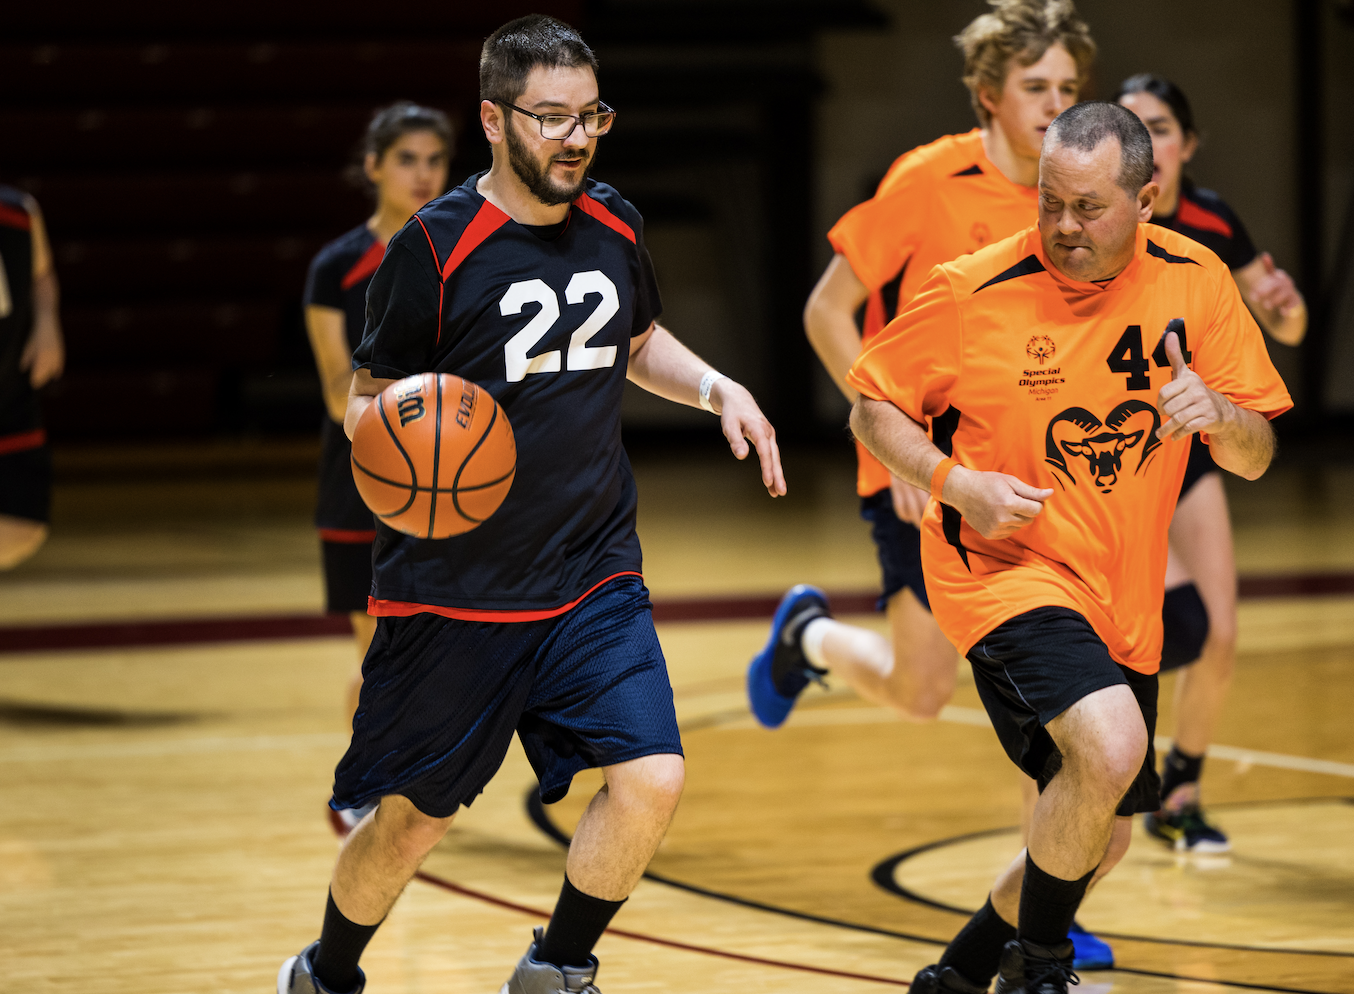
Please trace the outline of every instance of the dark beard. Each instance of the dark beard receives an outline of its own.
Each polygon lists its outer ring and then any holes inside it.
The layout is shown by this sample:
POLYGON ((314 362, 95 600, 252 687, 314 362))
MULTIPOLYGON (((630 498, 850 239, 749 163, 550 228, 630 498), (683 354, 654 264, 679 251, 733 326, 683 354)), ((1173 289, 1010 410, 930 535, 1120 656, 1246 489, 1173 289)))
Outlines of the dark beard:
POLYGON ((582 192, 595 157, 590 158, 584 166, 577 184, 571 187, 562 187, 553 182, 548 175, 548 164, 543 171, 531 155, 525 144, 511 126, 505 129, 510 163, 515 174, 538 201, 547 206, 555 206, 570 203, 582 192))

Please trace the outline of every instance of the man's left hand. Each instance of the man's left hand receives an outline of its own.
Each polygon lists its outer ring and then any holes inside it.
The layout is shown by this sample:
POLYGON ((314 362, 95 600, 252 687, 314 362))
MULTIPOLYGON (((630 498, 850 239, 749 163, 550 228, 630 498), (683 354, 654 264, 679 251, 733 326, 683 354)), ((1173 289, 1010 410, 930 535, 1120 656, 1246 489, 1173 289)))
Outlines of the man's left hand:
POLYGON ((1207 387, 1200 376, 1185 364, 1176 332, 1168 332, 1165 337, 1165 350, 1172 369, 1172 380, 1160 389, 1157 400, 1157 406, 1163 417, 1163 423, 1155 433, 1159 439, 1181 440, 1196 432, 1212 433, 1224 428, 1231 405, 1227 400, 1207 387))
POLYGON ((787 491, 774 429, 762 412, 751 394, 745 387, 726 377, 717 381, 711 389, 711 402, 718 407, 722 429, 736 459, 743 460, 749 455, 749 442, 757 449, 763 483, 772 497, 785 495, 787 491))
POLYGON ((1266 310, 1275 311, 1285 318, 1303 304, 1303 299, 1292 278, 1287 272, 1277 267, 1270 253, 1264 252, 1259 256, 1265 272, 1254 284, 1252 292, 1255 305, 1266 310))

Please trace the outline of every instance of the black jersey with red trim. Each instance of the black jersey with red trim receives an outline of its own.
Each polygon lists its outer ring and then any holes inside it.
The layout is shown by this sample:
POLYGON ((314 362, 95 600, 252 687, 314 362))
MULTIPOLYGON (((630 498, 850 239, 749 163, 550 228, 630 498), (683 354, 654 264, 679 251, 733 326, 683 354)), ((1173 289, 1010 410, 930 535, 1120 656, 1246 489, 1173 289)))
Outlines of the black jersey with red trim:
POLYGON ((539 229, 518 224, 476 192, 481 173, 428 205, 393 239, 369 289, 366 333, 353 362, 379 378, 399 378, 426 371, 460 375, 487 390, 505 410, 517 443, 515 480, 500 510, 473 531, 443 540, 416 539, 379 524, 374 556, 372 614, 406 614, 427 609, 455 616, 483 617, 484 611, 535 614, 564 608, 610 576, 641 570, 641 551, 635 528, 637 492, 621 439, 621 405, 631 338, 646 331, 660 312, 660 299, 638 212, 611 187, 590 179, 561 226, 539 229))
MULTIPOLYGON (((367 288, 384 255, 385 245, 363 224, 325 245, 311 262, 302 303, 342 310, 349 350, 355 350, 362 340, 365 323, 367 288)), ((357 491, 351 470, 351 445, 340 424, 333 421, 326 413, 321 428, 321 450, 318 493, 315 523, 322 533, 348 533, 348 540, 369 542, 374 536, 374 518, 357 491)))
POLYGON ((1196 187, 1187 180, 1183 180, 1176 212, 1169 216, 1153 215, 1151 223, 1176 231, 1212 250, 1232 270, 1242 268, 1254 260, 1258 254, 1243 223, 1231 208, 1213 191, 1196 187))
POLYGON ((34 321, 32 220, 27 207, 27 198, 21 191, 0 185, 0 437, 36 430, 41 423, 36 393, 32 389, 28 375, 19 368, 21 354, 31 335, 34 321))

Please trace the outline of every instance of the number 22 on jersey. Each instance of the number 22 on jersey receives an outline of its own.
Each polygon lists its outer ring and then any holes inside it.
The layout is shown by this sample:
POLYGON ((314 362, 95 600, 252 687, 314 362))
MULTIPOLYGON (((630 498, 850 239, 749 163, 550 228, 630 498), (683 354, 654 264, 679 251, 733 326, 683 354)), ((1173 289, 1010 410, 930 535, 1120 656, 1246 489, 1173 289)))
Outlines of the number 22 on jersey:
MULTIPOLYGON (((525 305, 536 302, 540 309, 524 327, 504 345, 506 382, 521 382, 528 374, 560 372, 562 353, 557 349, 528 356, 528 352, 540 342, 560 318, 561 312, 557 293, 540 278, 512 283, 500 301, 500 313, 505 317, 521 314, 525 305)), ((617 346, 589 347, 588 342, 620 309, 618 292, 613 282, 599 270, 574 273, 565 290, 565 300, 568 305, 582 304, 589 295, 597 295, 602 298, 593 311, 571 336, 564 368, 572 371, 614 367, 617 355, 617 346)))

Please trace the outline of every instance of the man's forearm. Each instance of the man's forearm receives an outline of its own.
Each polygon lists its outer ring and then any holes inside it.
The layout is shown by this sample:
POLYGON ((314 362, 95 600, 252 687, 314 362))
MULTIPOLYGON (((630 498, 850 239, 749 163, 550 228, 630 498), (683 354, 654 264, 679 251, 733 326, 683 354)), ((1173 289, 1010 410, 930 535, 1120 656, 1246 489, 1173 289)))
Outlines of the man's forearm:
POLYGON ((699 406, 699 387, 702 378, 711 367, 661 326, 655 326, 646 341, 630 356, 627 375, 630 380, 646 391, 674 402, 694 407, 699 406))
POLYGON ((1266 471, 1275 454, 1276 442, 1272 426, 1264 416, 1256 412, 1232 404, 1232 416, 1228 418, 1226 429, 1210 433, 1210 449, 1214 462, 1224 469, 1248 480, 1255 480, 1266 471))
POLYGON ((893 404, 860 397, 852 409, 850 424, 854 434, 895 476, 921 489, 929 490, 934 471, 945 456, 931 441, 923 428, 893 404))

